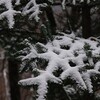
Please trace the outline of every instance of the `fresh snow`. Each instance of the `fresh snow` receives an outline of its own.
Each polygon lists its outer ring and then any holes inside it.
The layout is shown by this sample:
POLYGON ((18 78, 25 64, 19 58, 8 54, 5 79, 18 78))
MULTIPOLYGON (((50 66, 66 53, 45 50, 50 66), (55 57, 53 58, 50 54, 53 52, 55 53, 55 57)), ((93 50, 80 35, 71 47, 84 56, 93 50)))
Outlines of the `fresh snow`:
MULTIPOLYGON (((38 91, 37 89, 38 96, 37 100, 45 100, 45 97, 48 90, 48 82, 52 82, 55 83, 60 84, 65 80, 69 78, 74 81, 74 82, 78 87, 79 88, 83 90, 88 90, 89 94, 93 92, 93 88, 91 78, 92 77, 97 74, 100 74, 99 70, 100 68, 100 61, 97 61, 94 65, 93 61, 93 59, 87 55, 87 53, 91 51, 91 56, 94 57, 100 57, 100 43, 96 41, 89 39, 78 38, 72 35, 68 35, 64 33, 60 33, 60 35, 55 36, 53 41, 52 42, 50 41, 46 44, 45 45, 41 43, 37 43, 34 45, 33 45, 27 40, 26 39, 28 46, 29 44, 30 51, 27 55, 22 58, 23 64, 24 65, 26 60, 37 59, 37 58, 40 59, 44 60, 49 63, 46 65, 48 66, 42 66, 46 68, 45 69, 41 68, 37 68, 39 67, 34 64, 40 63, 38 61, 33 64, 33 73, 34 71, 38 72, 38 76, 27 79, 23 79, 19 81, 19 85, 20 84, 24 86, 31 85, 38 85, 38 91), (53 73, 57 71, 57 70, 61 69, 62 71, 62 72, 59 77, 56 77, 53 73), (85 47, 86 43, 89 47, 89 48, 87 51, 85 47), (70 65, 70 61, 74 63, 75 64, 74 66, 70 65), (87 69, 87 66, 91 66, 91 68, 87 69), (40 50, 43 52, 40 52, 39 53, 38 49, 40 50), (88 62, 86 63, 84 63, 84 62, 88 60, 88 62), (90 60, 89 62, 90 58, 92 59, 91 62, 90 60), (41 48, 36 49, 38 48, 36 47, 40 47, 41 48), (93 64, 90 63, 92 62, 93 64)), ((23 69, 25 66, 23 66, 21 70, 23 70, 23 69)))
MULTIPOLYGON (((45 7, 48 5, 46 3, 38 4, 37 4, 35 0, 29 0, 29 1, 23 9, 23 11, 18 11, 14 10, 13 5, 12 4, 13 0, 0 0, 0 5, 3 5, 5 9, 6 8, 8 10, 3 11, 5 12, 0 13, 0 20, 4 20, 2 19, 6 18, 8 23, 9 28, 13 28, 15 23, 14 18, 15 15, 18 14, 26 15, 29 14, 29 19, 32 19, 33 18, 38 22, 40 18, 39 17, 40 12, 41 14, 40 7, 45 7)), ((14 6, 16 6, 20 5, 21 0, 15 0, 15 2, 14 6)))
POLYGON ((0 0, 0 5, 4 5, 5 6, 7 10, 1 13, 0 16, 0 20, 4 20, 2 19, 7 18, 9 28, 13 28, 14 24, 14 16, 19 13, 22 13, 19 11, 17 11, 13 9, 12 0, 0 0))

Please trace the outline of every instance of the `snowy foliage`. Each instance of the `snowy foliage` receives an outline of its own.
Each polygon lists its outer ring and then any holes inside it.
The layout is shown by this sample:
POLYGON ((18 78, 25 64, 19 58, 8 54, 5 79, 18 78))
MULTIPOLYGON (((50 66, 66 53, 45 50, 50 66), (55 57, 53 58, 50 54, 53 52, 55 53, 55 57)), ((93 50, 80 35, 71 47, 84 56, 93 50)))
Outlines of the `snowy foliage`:
POLYGON ((15 5, 20 5, 20 0, 16 0, 15 5))
POLYGON ((13 9, 12 0, 0 0, 0 5, 4 5, 7 10, 1 13, 0 16, 0 20, 3 20, 5 17, 7 19, 9 28, 13 28, 14 22, 14 16, 19 13, 22 13, 19 11, 17 11, 13 9))
POLYGON ((30 19, 35 18, 35 19, 38 23, 39 17, 40 16, 38 16, 41 12, 39 8, 42 7, 44 7, 48 5, 44 3, 42 4, 37 4, 35 0, 30 0, 28 4, 27 2, 27 4, 24 8, 23 10, 23 14, 26 14, 24 15, 31 13, 30 18, 29 16, 30 19), (32 7, 30 6, 33 5, 32 7))
POLYGON ((35 0, 30 0, 23 9, 23 10, 22 12, 20 8, 20 11, 13 10, 15 9, 13 8, 19 5, 20 5, 21 1, 22 0, 16 0, 16 1, 13 6, 13 3, 12 5, 13 0, 0 0, 0 5, 5 6, 3 7, 7 9, 3 12, 1 13, 0 14, 0 20, 3 20, 5 17, 7 19, 9 28, 13 28, 15 22, 14 19, 15 21, 14 17, 15 15, 21 13, 19 14, 25 15, 30 14, 29 18, 31 19, 34 18, 37 22, 39 19, 39 14, 41 13, 40 8, 41 7, 45 7, 48 5, 46 3, 38 4, 37 4, 35 0))
MULTIPOLYGON (((93 77, 97 75, 100 75, 99 68, 100 70, 100 41, 97 41, 94 37, 93 41, 92 38, 88 39, 76 38, 73 33, 71 35, 67 35, 63 33, 60 33, 60 35, 55 36, 53 41, 51 43, 51 41, 44 45, 45 44, 40 43, 32 44, 27 40, 25 40, 27 45, 28 45, 28 50, 29 50, 26 55, 21 56, 22 60, 22 65, 20 71, 22 72, 26 70, 31 70, 33 74, 32 78, 24 79, 20 80, 19 83, 20 85, 25 86, 32 86, 37 85, 38 87, 37 91, 38 95, 38 96, 37 100, 45 100, 46 93, 48 92, 48 82, 60 84, 65 84, 63 83, 64 81, 68 82, 68 79, 72 80, 72 81, 79 89, 90 92, 88 93, 93 93, 93 87, 91 77, 93 77), (58 71, 59 69, 62 70, 57 77, 54 73, 58 71), (43 63, 43 61, 47 63, 45 63, 41 65, 41 63, 43 63), (42 62, 39 61, 41 60, 42 62)), ((21 52, 23 52, 22 50, 21 52)), ((24 51, 25 53, 25 50, 24 51)))
MULTIPOLYGON (((40 18, 39 19, 39 15, 40 15, 42 11, 41 12, 41 7, 45 7, 49 4, 47 4, 49 1, 49 3, 53 3, 53 0, 48 0, 46 1, 47 3, 43 3, 42 0, 40 0, 40 1, 39 5, 36 1, 37 0, 25 0, 27 1, 26 5, 23 6, 25 7, 20 8, 18 12, 16 9, 16 6, 17 8, 20 4, 22 7, 21 3, 24 1, 22 0, 0 0, 0 3, 1 7, 0 7, 1 9, 3 5, 5 9, 6 7, 5 11, 1 12, 0 13, 0 20, 3 20, 5 18, 7 19, 9 28, 13 28, 14 27, 15 19, 14 17, 15 15, 20 13, 22 15, 29 15, 29 19, 35 18, 33 19, 37 20, 35 21, 38 22, 40 18)), ((88 4, 97 0, 63 0, 62 3, 62 7, 65 9, 66 4, 72 3, 74 5, 78 3, 81 3, 86 2, 88 4)))

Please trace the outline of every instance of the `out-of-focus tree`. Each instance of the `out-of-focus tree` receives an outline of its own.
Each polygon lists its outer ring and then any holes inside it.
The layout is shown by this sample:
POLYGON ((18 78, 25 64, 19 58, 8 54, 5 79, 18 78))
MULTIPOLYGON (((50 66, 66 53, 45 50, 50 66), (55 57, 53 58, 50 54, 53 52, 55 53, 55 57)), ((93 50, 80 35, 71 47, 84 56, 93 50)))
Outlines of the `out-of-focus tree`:
POLYGON ((63 0, 62 4, 64 9, 67 7, 65 6, 67 6, 71 7, 72 11, 71 17, 72 17, 71 19, 69 15, 69 17, 70 23, 72 27, 72 30, 75 31, 76 31, 77 28, 79 24, 77 24, 79 20, 79 15, 81 15, 82 19, 82 35, 84 38, 88 38, 92 35, 91 30, 91 10, 92 8, 98 6, 96 5, 100 5, 100 1, 98 0, 63 0))

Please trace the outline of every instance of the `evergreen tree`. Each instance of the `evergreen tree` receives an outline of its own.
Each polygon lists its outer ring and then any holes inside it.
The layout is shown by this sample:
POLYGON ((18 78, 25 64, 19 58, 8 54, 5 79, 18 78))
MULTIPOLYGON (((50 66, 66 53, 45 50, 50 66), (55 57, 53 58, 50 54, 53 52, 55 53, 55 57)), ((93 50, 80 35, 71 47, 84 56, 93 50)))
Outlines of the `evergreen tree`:
POLYGON ((37 90, 37 99, 35 100, 52 100, 50 99, 57 100, 66 100, 70 99, 74 100, 75 98, 81 100, 88 100, 88 98, 91 98, 91 100, 95 100, 95 96, 94 94, 98 86, 100 71, 99 73, 100 67, 100 41, 96 40, 95 41, 91 39, 87 40, 86 39, 76 38, 71 35, 67 35, 63 33, 60 33, 60 35, 55 36, 52 42, 50 41, 46 44, 40 43, 32 44, 28 41, 26 41, 26 44, 29 46, 26 48, 30 48, 28 53, 25 55, 21 56, 22 60, 22 65, 20 69, 20 72, 22 72, 30 70, 32 73, 32 77, 27 79, 23 79, 19 81, 19 84, 23 86, 33 86, 33 88, 37 87, 36 92, 37 90))
MULTIPOLYGON (((31 87, 35 89, 37 93, 36 98, 36 100, 52 100, 50 99, 57 100, 76 100, 74 99, 84 100, 84 99, 88 100, 88 97, 92 99, 92 100, 95 98, 95 94, 94 94, 98 87, 100 79, 99 80, 100 72, 100 42, 99 38, 88 38, 90 39, 77 38, 73 33, 69 35, 66 34, 61 32, 58 32, 58 34, 54 34, 56 31, 56 25, 52 11, 51 6, 52 5, 54 4, 52 0, 0 0, 1 9, 0 10, 0 19, 2 24, 0 24, 1 30, 2 35, 1 33, 0 39, 1 45, 7 49, 12 50, 11 52, 13 55, 18 54, 18 58, 20 58, 22 63, 21 65, 20 72, 22 73, 26 71, 31 71, 32 77, 27 79, 20 80, 19 83, 20 85, 25 86, 31 87), (41 27, 41 32, 39 39, 37 39, 38 35, 36 28, 38 24, 37 22, 38 22, 42 23, 40 27, 41 27), (41 14, 46 8, 45 15, 47 16, 47 20, 42 20, 41 22, 41 14), (33 34, 35 34, 37 33, 37 37, 33 34), (29 27, 27 26, 30 25, 29 27)), ((62 3, 63 8, 65 8, 65 6, 78 7, 82 9, 82 14, 83 20, 82 18, 83 32, 83 38, 87 38, 91 36, 90 27, 90 8, 100 3, 99 0, 95 1, 96 0, 63 0, 62 3)))

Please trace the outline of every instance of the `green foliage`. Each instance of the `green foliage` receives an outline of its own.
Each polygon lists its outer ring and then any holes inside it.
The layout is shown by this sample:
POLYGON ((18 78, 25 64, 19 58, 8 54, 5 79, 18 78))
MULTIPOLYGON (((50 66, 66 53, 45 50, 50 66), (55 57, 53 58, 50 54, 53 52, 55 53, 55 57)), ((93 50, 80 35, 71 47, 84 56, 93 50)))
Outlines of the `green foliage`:
POLYGON ((90 46, 88 43, 85 43, 84 48, 84 50, 86 54, 86 56, 90 58, 91 56, 92 58, 92 54, 90 46))
MULTIPOLYGON (((36 84, 38 87, 36 91, 38 91, 41 87, 45 87, 45 89, 41 90, 47 93, 45 95, 43 94, 43 98, 41 99, 46 100, 46 99, 50 100, 53 99, 53 100, 57 99, 58 100, 68 100, 66 99, 74 100, 79 99, 83 100, 88 98, 94 98, 93 96, 95 91, 97 90, 100 73, 98 69, 100 69, 97 67, 99 67, 97 63, 99 63, 100 56, 99 51, 98 41, 87 40, 80 38, 74 37, 74 43, 73 41, 73 37, 70 36, 72 35, 67 35, 63 33, 62 35, 58 35, 53 38, 53 41, 49 41, 45 44, 41 43, 37 42, 39 43, 32 44, 28 41, 26 41, 26 43, 30 49, 27 55, 22 57, 22 65, 20 71, 23 72, 27 71, 31 71, 33 76, 32 78, 26 79, 19 81, 19 84, 23 86, 33 86, 33 88, 36 84), (48 78, 44 78, 47 77, 49 73, 53 75, 55 77, 61 80, 62 81, 55 84, 56 83, 50 81, 51 79, 50 77, 48 78), (46 86, 41 86, 42 83, 41 80, 45 80, 43 82, 46 81, 46 82, 46 86), (98 51, 94 53, 98 55, 97 56, 92 53, 96 50, 98 51), (65 77, 62 76, 66 75, 65 76, 65 77), (47 79, 48 79, 47 82, 46 79, 47 79), (97 84, 94 83, 97 82, 97 84), (60 96, 63 95, 63 97, 60 96), (95 62, 94 60, 95 58, 95 62)), ((47 27, 43 27, 43 32, 47 33, 47 27)), ((41 92, 38 92, 38 96, 37 98, 41 96, 42 94, 41 92)), ((49 36, 47 34, 47 36, 49 40, 49 36)))
POLYGON ((48 40, 52 41, 53 39, 52 33, 50 32, 52 32, 49 21, 46 21, 46 23, 41 25, 41 33, 43 33, 46 40, 46 41, 50 41, 48 40))

